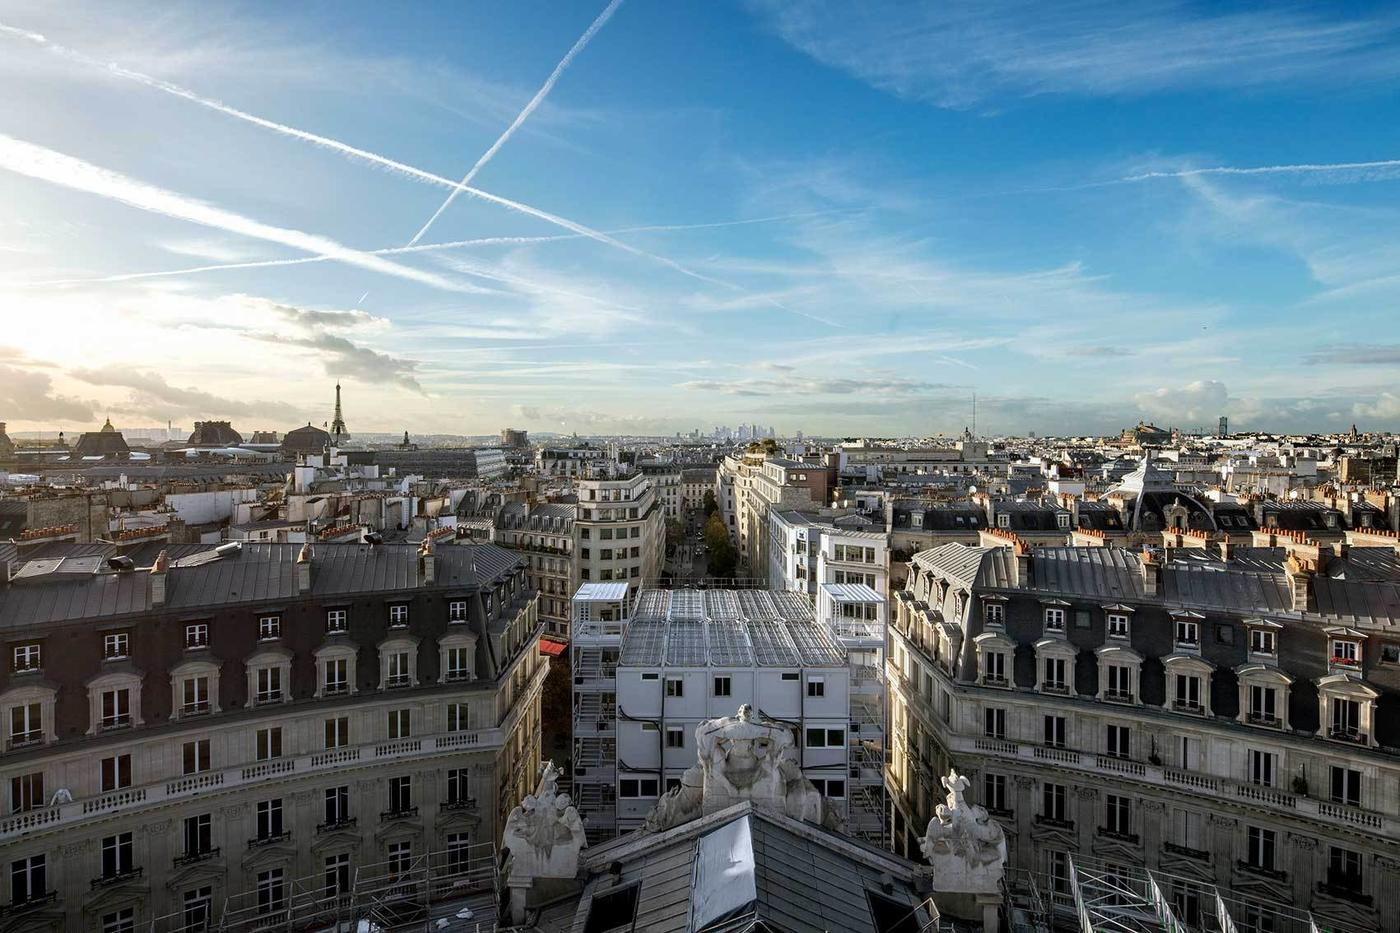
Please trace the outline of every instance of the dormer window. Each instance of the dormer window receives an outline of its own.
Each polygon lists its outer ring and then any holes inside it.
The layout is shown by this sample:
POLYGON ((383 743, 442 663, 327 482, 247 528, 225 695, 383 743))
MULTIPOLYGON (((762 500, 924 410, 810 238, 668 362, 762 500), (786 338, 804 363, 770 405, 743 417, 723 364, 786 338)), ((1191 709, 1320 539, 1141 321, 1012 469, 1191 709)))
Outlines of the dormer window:
POLYGON ((258 636, 260 641, 277 640, 280 636, 280 616, 275 615, 261 616, 258 621, 258 636))
POLYGON ((1277 655, 1277 637, 1275 632, 1269 629, 1251 628, 1249 634, 1249 653, 1256 655, 1271 657, 1277 655))
POLYGON ((983 606, 984 616, 984 626, 992 628, 1003 628, 1005 617, 1005 607, 1003 603, 999 602, 984 602, 983 606))
POLYGON ((1178 619, 1175 624, 1175 636, 1177 648, 1199 648, 1199 635, 1200 627, 1198 622, 1184 619, 1178 619))
POLYGON ((343 633, 348 630, 348 610, 343 608, 326 610, 326 630, 327 634, 343 633))
POLYGON ((191 650, 208 647, 208 623, 193 623, 185 626, 185 649, 191 650))
POLYGON ((1106 633, 1108 638, 1125 640, 1129 638, 1129 616, 1122 613, 1109 613, 1106 617, 1106 633))
POLYGON ((1010 515, 1005 513, 1001 513, 996 515, 997 528, 1009 529, 1010 525, 1010 515))
POLYGON ((402 628, 408 626, 409 608, 408 604, 396 604, 389 607, 389 626, 392 628, 402 628))
POLYGON ((1332 638, 1331 643, 1331 664, 1348 668, 1360 668, 1360 643, 1354 640, 1343 638, 1332 638))
POLYGON ((1070 526, 1070 515, 1066 513, 1059 513, 1057 516, 1057 524, 1060 529, 1068 529, 1070 526))
POLYGON ((104 660, 118 660, 125 659, 129 654, 129 633, 122 632, 104 635, 104 660))
POLYGON ((1044 629, 1047 634, 1052 633, 1064 634, 1066 627, 1066 609, 1059 607, 1045 607, 1044 612, 1044 629))
POLYGON ((448 603, 448 621, 452 624, 458 624, 466 622, 468 618, 468 605, 466 600, 453 600, 448 603))
POLYGON ((15 646, 13 650, 13 669, 15 673, 20 673, 39 670, 42 666, 41 659, 41 646, 36 643, 15 646))

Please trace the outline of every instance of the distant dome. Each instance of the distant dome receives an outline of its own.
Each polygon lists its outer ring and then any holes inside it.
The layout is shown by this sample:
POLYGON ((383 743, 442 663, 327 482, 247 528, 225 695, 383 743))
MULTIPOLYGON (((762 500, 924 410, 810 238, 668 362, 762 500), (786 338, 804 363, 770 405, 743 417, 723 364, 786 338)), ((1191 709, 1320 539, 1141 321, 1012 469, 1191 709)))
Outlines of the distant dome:
POLYGON ((228 447, 235 446, 244 442, 242 436, 232 428, 229 421, 205 421, 195 423, 195 427, 187 441, 188 446, 209 447, 228 447))
POLYGON ((108 416, 100 430, 101 433, 115 433, 116 431, 108 416))
POLYGON ((284 454, 313 454, 322 452, 330 442, 330 433, 309 423, 307 425, 289 431, 285 434, 281 443, 281 449, 284 454))
POLYGON ((126 459, 130 454, 129 448, 122 434, 116 430, 108 419, 99 431, 83 433, 73 448, 73 455, 80 457, 98 457, 110 459, 126 459))

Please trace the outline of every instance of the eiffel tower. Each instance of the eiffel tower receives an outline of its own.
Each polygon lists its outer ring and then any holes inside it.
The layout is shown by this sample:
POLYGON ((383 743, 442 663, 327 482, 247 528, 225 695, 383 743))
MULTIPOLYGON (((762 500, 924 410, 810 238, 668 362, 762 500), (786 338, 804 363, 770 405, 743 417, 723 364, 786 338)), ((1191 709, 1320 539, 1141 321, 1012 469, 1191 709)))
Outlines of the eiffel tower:
POLYGON ((343 441, 350 438, 343 418, 341 400, 341 386, 337 381, 336 388, 336 397, 333 421, 330 430, 332 441, 336 446, 343 441))

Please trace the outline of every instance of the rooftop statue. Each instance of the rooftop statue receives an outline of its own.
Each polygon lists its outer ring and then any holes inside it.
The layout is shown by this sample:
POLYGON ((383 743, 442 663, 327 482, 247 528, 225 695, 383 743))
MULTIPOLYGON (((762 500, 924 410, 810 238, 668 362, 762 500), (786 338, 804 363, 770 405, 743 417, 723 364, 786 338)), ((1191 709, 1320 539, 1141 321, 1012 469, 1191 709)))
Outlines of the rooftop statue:
POLYGON ((535 794, 527 796, 508 816, 503 835, 503 845, 510 853, 509 873, 512 877, 533 878, 537 877, 572 878, 577 874, 579 856, 586 843, 582 821, 567 795, 558 793, 559 770, 551 761, 545 763, 535 794))
POLYGON ((699 760, 683 774, 680 786, 664 794, 643 825, 647 831, 662 831, 743 801, 800 819, 840 830, 842 821, 799 767, 795 739, 790 727, 758 717, 746 704, 734 716, 705 721, 695 731, 699 760))
POLYGON ((970 782, 954 770, 940 780, 947 792, 946 803, 938 805, 920 844, 921 852, 934 868, 934 886, 940 892, 997 893, 1003 877, 1007 855, 1005 835, 1000 825, 990 817, 986 808, 967 802, 963 795, 970 782))

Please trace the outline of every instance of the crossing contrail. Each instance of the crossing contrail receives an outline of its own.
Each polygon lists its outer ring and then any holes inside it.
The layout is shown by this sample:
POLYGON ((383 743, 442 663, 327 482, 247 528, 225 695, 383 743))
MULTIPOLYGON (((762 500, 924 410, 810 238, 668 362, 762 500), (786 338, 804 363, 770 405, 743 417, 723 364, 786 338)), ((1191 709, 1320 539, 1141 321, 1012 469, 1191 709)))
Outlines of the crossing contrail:
MULTIPOLYGON (((460 184, 464 187, 470 184, 478 173, 495 155, 518 129, 534 112, 553 88, 555 84, 577 55, 585 48, 600 29, 608 22, 623 0, 612 0, 559 62, 540 88, 507 128, 480 157, 464 177, 460 184)), ((444 201, 409 242, 410 246, 418 243, 436 221, 452 203, 462 188, 453 189, 444 201)))
POLYGON ((326 237, 266 224, 200 201, 128 177, 45 147, 0 134, 0 168, 31 178, 116 201, 149 212, 285 246, 372 271, 451 291, 480 293, 485 291, 477 286, 449 280, 433 273, 401 265, 384 258, 347 247, 326 237))

